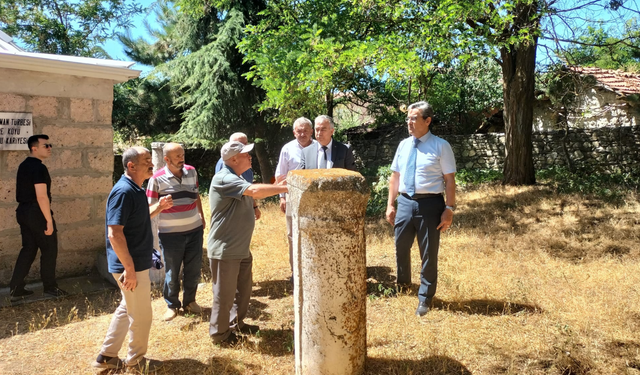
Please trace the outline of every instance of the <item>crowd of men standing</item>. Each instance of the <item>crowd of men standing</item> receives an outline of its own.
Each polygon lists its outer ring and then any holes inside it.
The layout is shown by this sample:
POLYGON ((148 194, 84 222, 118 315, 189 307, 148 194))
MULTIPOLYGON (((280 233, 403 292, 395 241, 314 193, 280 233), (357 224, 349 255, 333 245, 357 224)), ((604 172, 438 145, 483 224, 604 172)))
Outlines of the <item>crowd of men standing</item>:
MULTIPOLYGON (((131 367, 152 373, 162 365, 159 361, 147 361, 146 355, 152 319, 149 270, 152 266, 153 238, 151 219, 157 216, 157 233, 166 269, 163 293, 167 308, 162 320, 170 321, 181 312, 200 314, 202 309, 195 299, 201 272, 204 231, 206 222, 199 193, 198 176, 195 168, 185 163, 185 152, 181 144, 167 143, 163 149, 164 167, 154 173, 150 153, 146 148, 132 147, 123 153, 124 174, 112 189, 107 201, 105 227, 108 268, 121 290, 122 300, 116 309, 93 367, 100 369, 131 367), (127 357, 123 362, 117 355, 128 332, 129 336, 127 357), (142 185, 148 179, 146 190, 142 185)), ((293 125, 294 139, 283 146, 279 157, 274 184, 254 183, 250 152, 254 146, 243 133, 234 133, 223 147, 209 191, 210 225, 206 243, 212 279, 213 298, 209 333, 214 344, 231 345, 238 341, 238 334, 254 334, 260 327, 245 323, 253 283, 250 245, 255 222, 262 215, 256 201, 274 195, 280 195, 280 210, 285 213, 291 270, 293 257, 291 208, 287 199, 286 175, 292 170, 333 168, 356 169, 354 154, 350 147, 333 139, 335 127, 332 117, 321 115, 313 122, 303 117, 296 119, 293 125)), ((411 281, 410 249, 417 236, 422 263, 416 315, 421 316, 427 313, 437 285, 437 260, 440 233, 451 226, 455 204, 455 160, 449 143, 429 132, 434 110, 425 101, 409 105, 407 121, 410 136, 400 143, 393 160, 386 219, 394 226, 398 289, 409 287, 411 281)), ((12 299, 24 298, 34 292, 25 289, 24 280, 39 248, 41 252, 41 271, 46 293, 55 296, 67 295, 55 283, 55 263, 57 252, 56 228, 51 210, 50 177, 42 161, 51 155, 51 146, 46 135, 35 135, 28 140, 30 155, 19 167, 17 181, 18 219, 23 237, 23 247, 18 258, 10 286, 12 299)))

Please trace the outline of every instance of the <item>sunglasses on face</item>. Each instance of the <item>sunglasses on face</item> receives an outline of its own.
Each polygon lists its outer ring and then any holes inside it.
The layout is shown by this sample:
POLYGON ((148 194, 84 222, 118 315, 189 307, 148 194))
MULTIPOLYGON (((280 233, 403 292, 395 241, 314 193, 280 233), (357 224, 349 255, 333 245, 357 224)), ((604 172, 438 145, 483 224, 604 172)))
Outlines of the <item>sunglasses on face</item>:
POLYGON ((48 149, 52 148, 53 146, 52 144, 46 143, 42 145, 44 146, 44 147, 48 149))

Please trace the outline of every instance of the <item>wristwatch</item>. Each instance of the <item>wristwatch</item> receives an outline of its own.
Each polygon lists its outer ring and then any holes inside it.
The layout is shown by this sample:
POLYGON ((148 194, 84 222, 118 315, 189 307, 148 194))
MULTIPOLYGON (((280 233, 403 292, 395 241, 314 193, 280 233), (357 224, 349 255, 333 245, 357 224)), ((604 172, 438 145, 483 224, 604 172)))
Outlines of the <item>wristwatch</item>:
POLYGON ((447 205, 446 204, 445 209, 448 209, 452 211, 453 212, 455 211, 456 207, 455 205, 451 206, 447 205))

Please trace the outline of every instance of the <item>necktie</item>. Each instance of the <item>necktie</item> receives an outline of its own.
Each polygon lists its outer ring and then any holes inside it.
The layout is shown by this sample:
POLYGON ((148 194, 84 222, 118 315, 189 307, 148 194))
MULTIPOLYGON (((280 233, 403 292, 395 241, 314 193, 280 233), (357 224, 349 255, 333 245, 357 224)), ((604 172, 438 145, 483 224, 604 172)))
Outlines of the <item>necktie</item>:
POLYGON ((411 148, 405 172, 404 181, 405 186, 407 194, 411 196, 415 195, 415 181, 416 167, 417 147, 421 140, 415 137, 413 147, 411 148))
POLYGON ((320 169, 326 169, 327 167, 327 156, 326 151, 328 147, 326 146, 321 146, 322 149, 324 154, 324 157, 320 159, 319 166, 320 169))

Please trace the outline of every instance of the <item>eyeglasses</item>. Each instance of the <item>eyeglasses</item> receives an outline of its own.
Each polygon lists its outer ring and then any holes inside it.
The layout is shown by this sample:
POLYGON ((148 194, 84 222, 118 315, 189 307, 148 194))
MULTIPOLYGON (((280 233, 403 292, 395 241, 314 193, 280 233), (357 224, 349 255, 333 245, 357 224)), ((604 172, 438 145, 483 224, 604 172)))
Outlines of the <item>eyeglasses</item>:
POLYGON ((418 118, 418 116, 410 116, 412 117, 408 117, 404 120, 408 123, 411 122, 415 122, 418 118))
POLYGON ((44 147, 48 149, 53 147, 53 145, 51 144, 46 143, 42 145, 44 146, 44 147))

